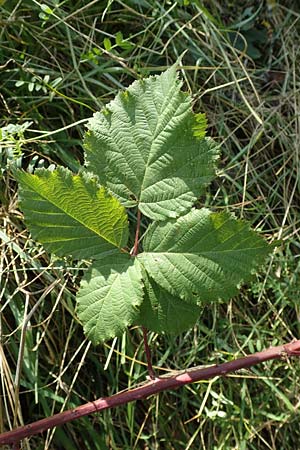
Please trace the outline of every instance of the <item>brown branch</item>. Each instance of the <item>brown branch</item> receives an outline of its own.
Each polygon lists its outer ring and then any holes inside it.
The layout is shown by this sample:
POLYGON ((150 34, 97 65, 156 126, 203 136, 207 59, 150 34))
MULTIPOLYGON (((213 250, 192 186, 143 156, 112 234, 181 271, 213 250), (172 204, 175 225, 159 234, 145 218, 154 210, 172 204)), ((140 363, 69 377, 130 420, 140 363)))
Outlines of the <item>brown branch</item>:
POLYGON ((49 429, 93 413, 123 405, 136 400, 146 398, 165 390, 174 389, 184 385, 198 381, 212 378, 216 376, 224 376, 229 373, 255 365, 269 360, 289 357, 294 356, 300 356, 300 340, 296 340, 284 345, 273 347, 257 353, 236 360, 205 368, 196 367, 175 375, 170 374, 147 382, 129 391, 121 392, 110 397, 102 398, 75 408, 32 423, 18 428, 0 435, 0 444, 10 444, 17 448, 21 440, 49 429))

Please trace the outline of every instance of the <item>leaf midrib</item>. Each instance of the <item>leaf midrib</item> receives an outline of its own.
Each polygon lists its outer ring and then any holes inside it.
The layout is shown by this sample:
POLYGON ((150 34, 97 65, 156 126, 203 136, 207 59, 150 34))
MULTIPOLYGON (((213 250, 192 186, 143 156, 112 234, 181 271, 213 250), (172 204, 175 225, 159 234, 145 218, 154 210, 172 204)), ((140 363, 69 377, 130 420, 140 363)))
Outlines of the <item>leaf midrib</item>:
POLYGON ((231 252, 229 253, 237 252, 241 252, 248 251, 248 250, 252 251, 265 248, 265 246, 261 246, 257 247, 250 247, 248 248, 234 249, 214 250, 202 252, 192 252, 192 253, 187 251, 181 252, 180 251, 176 252, 172 251, 173 252, 165 251, 157 251, 159 252, 153 251, 146 251, 140 254, 144 254, 163 255, 174 255, 179 256, 177 255, 188 256, 202 256, 208 254, 218 253, 222 253, 231 252))
MULTIPOLYGON (((155 143, 157 139, 165 129, 167 127, 164 127, 157 135, 157 129, 158 129, 162 119, 163 119, 161 112, 160 110, 158 115, 157 113, 158 118, 156 124, 155 129, 152 133, 151 131, 148 122, 147 124, 153 138, 151 141, 151 143, 148 154, 147 159, 145 163, 145 167, 142 180, 141 182, 139 194, 138 199, 139 204, 141 201, 142 194, 144 190, 144 184, 146 176, 147 171, 150 166, 149 164, 149 160, 152 155, 152 151, 154 144, 155 143)), ((182 104, 178 103, 175 110, 173 114, 173 118, 174 117, 176 113, 181 105, 182 104)), ((155 104, 155 100, 153 99, 153 103, 157 111, 157 109, 155 104)), ((153 98, 153 89, 151 92, 152 98, 153 98)), ((186 111, 183 113, 182 114, 186 113, 186 111)), ((176 79, 175 84, 177 80, 178 79, 176 79)))

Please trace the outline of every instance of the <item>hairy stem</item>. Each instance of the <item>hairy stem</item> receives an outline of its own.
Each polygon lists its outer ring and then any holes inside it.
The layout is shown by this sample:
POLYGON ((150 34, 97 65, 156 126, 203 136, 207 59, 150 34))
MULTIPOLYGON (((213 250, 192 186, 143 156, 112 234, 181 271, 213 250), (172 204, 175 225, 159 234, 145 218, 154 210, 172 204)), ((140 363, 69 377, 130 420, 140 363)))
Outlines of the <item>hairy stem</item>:
POLYGON ((212 378, 216 376, 224 376, 229 373, 261 363, 268 360, 291 357, 292 356, 300 356, 300 340, 296 340, 284 345, 269 348, 263 351, 236 360, 206 368, 196 367, 174 374, 170 373, 165 376, 149 381, 131 390, 118 393, 110 397, 102 398, 75 408, 18 428, 0 435, 0 445, 11 444, 16 448, 22 439, 42 432, 46 430, 63 424, 84 416, 107 409, 113 408, 139 399, 143 399, 165 390, 174 389, 184 385, 198 381, 212 378))
POLYGON ((148 372, 150 379, 153 380, 155 379, 155 375, 152 364, 151 359, 151 354, 148 342, 148 338, 147 336, 148 330, 144 327, 142 327, 144 343, 145 352, 146 356, 148 372))

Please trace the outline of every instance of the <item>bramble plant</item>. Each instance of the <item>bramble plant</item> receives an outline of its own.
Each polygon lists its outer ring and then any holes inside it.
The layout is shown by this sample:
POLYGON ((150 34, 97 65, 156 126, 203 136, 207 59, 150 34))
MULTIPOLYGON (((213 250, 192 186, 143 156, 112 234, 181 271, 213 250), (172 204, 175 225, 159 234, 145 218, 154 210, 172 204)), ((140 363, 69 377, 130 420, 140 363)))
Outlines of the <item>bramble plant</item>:
POLYGON ((20 186, 20 204, 33 237, 42 243, 47 251, 62 257, 71 255, 74 260, 91 259, 92 263, 82 279, 77 297, 79 318, 89 339, 96 344, 120 335, 129 326, 134 324, 158 332, 180 332, 194 325, 204 304, 232 297, 237 291, 238 284, 248 279, 270 251, 270 246, 244 222, 227 212, 213 212, 206 208, 198 209, 194 206, 198 197, 215 175, 215 167, 219 149, 213 141, 205 136, 206 121, 204 114, 193 114, 190 95, 181 90, 182 84, 176 74, 176 65, 161 74, 134 82, 126 91, 120 93, 105 108, 90 119, 84 141, 85 155, 85 167, 76 175, 66 168, 36 170, 35 174, 18 171, 17 176, 20 186), (131 250, 128 246, 129 226, 126 208, 134 210, 136 223, 135 237, 131 250), (144 222, 148 227, 141 236, 141 215, 147 218, 144 222))
POLYGON ((204 304, 228 299, 236 293, 241 282, 248 280, 272 248, 243 221, 226 212, 213 212, 206 208, 199 209, 195 207, 197 199, 214 176, 219 149, 212 140, 205 137, 206 122, 204 114, 193 114, 190 96, 181 91, 182 82, 176 77, 176 65, 163 74, 134 82, 125 92, 121 92, 105 109, 90 120, 85 138, 85 166, 76 174, 63 167, 36 170, 35 174, 15 171, 20 185, 20 203, 33 237, 41 242, 48 251, 62 257, 69 256, 76 260, 89 259, 91 263, 81 282, 77 297, 79 318, 89 339, 96 344, 120 335, 131 325, 142 325, 150 381, 108 397, 104 397, 4 433, 0 434, 0 444, 12 444, 18 450, 23 439, 95 412, 125 404, 170 389, 219 376, 269 360, 300 355, 300 340, 294 341, 234 360, 208 367, 196 367, 159 377, 154 376, 147 338, 147 329, 178 333, 194 325, 204 304), (134 223, 135 229, 133 239, 129 230, 134 223))

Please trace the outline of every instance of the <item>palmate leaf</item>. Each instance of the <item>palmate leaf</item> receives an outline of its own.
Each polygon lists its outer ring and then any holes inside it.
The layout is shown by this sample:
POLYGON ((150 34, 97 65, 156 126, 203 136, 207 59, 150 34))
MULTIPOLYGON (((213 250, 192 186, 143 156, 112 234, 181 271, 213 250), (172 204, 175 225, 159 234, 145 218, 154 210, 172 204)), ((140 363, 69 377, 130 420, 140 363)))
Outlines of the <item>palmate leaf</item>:
POLYGON ((203 189, 215 174, 214 164, 218 153, 216 145, 204 137, 206 123, 203 115, 196 115, 192 112, 190 96, 181 91, 182 82, 176 77, 176 66, 172 67, 159 76, 154 76, 133 83, 126 91, 121 93, 100 113, 96 113, 89 123, 85 141, 86 163, 89 170, 98 176, 101 184, 106 185, 126 207, 138 206, 142 213, 155 220, 164 220, 169 217, 175 218, 187 212, 199 196, 203 189))
POLYGON ((84 276, 77 297, 79 318, 83 324, 86 335, 96 344, 120 335, 130 324, 139 324, 157 332, 180 332, 192 326, 199 316, 203 303, 229 298, 237 292, 237 285, 243 280, 247 280, 271 249, 262 238, 249 229, 248 225, 227 213, 213 213, 206 209, 190 209, 214 174, 218 151, 216 145, 205 137, 206 120, 204 115, 192 113, 191 97, 181 91, 182 84, 176 75, 176 66, 159 75, 135 82, 125 91, 121 93, 100 113, 96 113, 90 121, 85 139, 86 165, 89 171, 74 175, 67 169, 37 170, 34 175, 18 171, 17 176, 20 186, 21 208, 33 237, 44 245, 47 250, 61 256, 71 255, 75 259, 95 259, 84 276), (128 237, 128 221, 124 207, 137 207, 141 212, 154 221, 146 232, 142 244, 144 252, 135 256, 125 253, 128 237))
POLYGON ((237 285, 243 280, 249 279, 253 270, 261 263, 270 251, 270 246, 258 235, 249 229, 249 224, 238 220, 228 213, 213 213, 204 208, 200 210, 195 209, 176 221, 158 222, 152 224, 144 241, 144 253, 140 254, 138 257, 151 277, 160 285, 174 295, 189 301, 193 299, 196 304, 213 301, 219 298, 228 299, 237 293, 237 285))
POLYGON ((143 275, 145 292, 143 302, 140 308, 140 313, 135 322, 136 323, 143 326, 152 331, 159 333, 164 332, 178 334, 192 327, 198 319, 202 310, 203 309, 194 304, 183 301, 158 285, 152 278, 145 274, 143 275))
POLYGON ((77 259, 96 257, 105 253, 111 253, 126 245, 128 237, 128 224, 126 212, 117 199, 108 194, 104 188, 97 185, 96 181, 86 174, 74 175, 67 169, 61 167, 53 171, 43 169, 37 170, 34 175, 21 171, 16 174, 20 185, 20 204, 25 216, 26 222, 34 238, 43 244, 47 250, 61 256, 71 255, 77 259))
POLYGON ((139 314, 139 307, 143 298, 143 289, 141 268, 139 262, 136 258, 131 258, 128 254, 110 255, 104 259, 94 261, 88 272, 83 277, 77 297, 79 319, 83 322, 85 334, 95 344, 120 335, 127 327, 132 324, 139 314))

